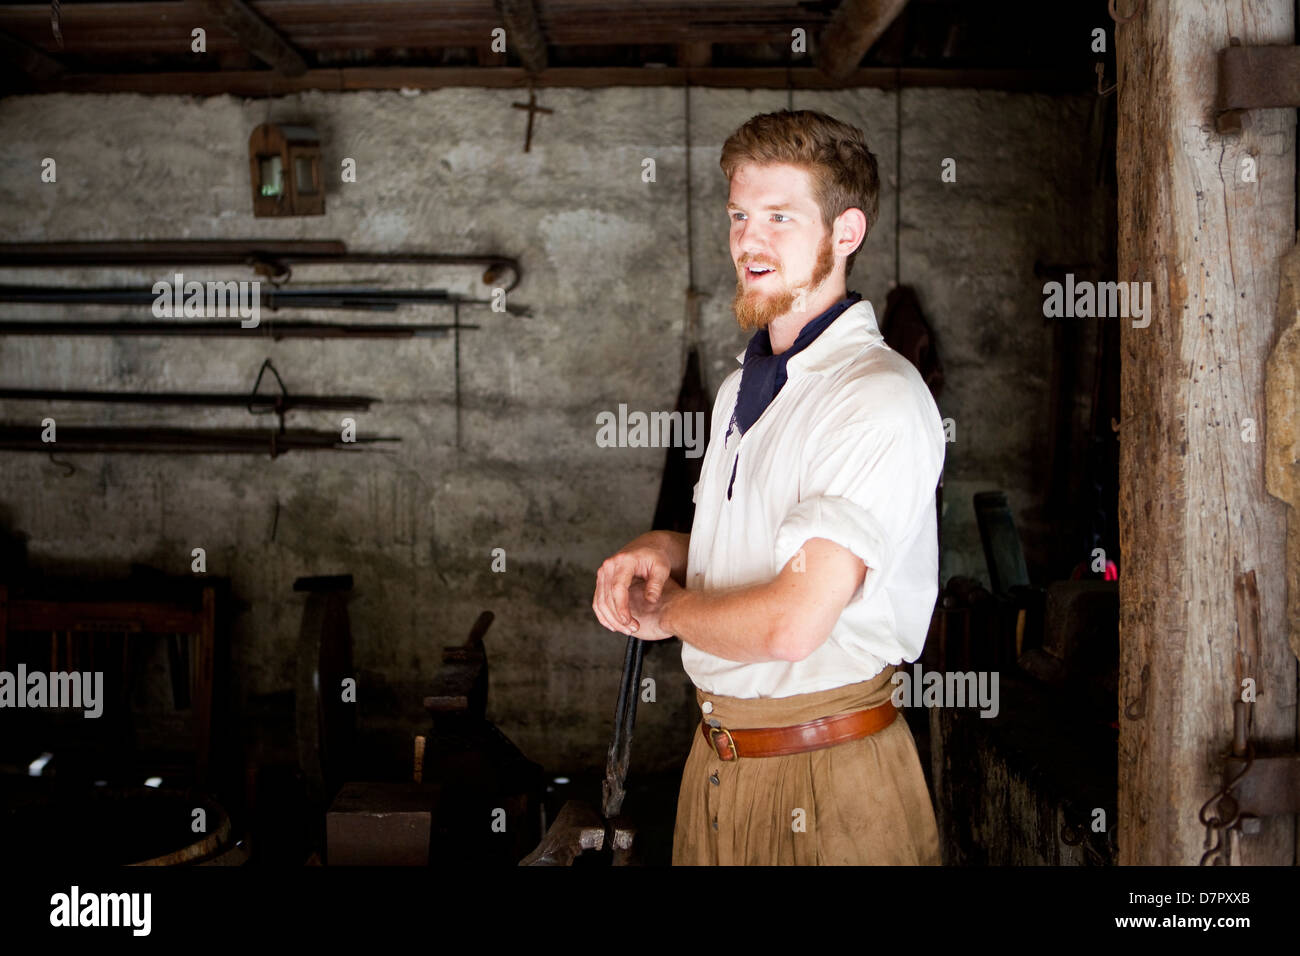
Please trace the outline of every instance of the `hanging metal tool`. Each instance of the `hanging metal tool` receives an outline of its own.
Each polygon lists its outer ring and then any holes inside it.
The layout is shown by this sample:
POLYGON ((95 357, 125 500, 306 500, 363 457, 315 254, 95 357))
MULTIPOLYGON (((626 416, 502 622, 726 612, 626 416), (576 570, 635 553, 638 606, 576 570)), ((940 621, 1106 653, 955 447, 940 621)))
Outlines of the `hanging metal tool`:
MULTIPOLYGON (((687 274, 682 349, 684 370, 675 409, 683 420, 703 421, 699 448, 706 448, 710 437, 712 414, 712 399, 704 378, 701 341, 700 303, 706 297, 695 288, 691 153, 690 84, 684 87, 684 152, 686 159, 685 209, 687 274)), ((665 465, 655 512, 652 521, 651 529, 690 533, 694 514, 693 490, 700 477, 704 456, 688 457, 689 449, 683 446, 667 448, 665 465)))
POLYGON ((61 15, 60 0, 51 0, 51 8, 50 12, 52 33, 61 51, 64 47, 64 42, 61 27, 61 15))
POLYGON ((511 281, 502 288, 508 293, 518 285, 523 275, 517 260, 508 256, 410 253, 349 253, 345 244, 337 240, 253 240, 185 240, 19 243, 0 243, 0 267, 37 268, 204 265, 247 266, 276 282, 288 281, 294 264, 342 265, 357 264, 419 265, 437 267, 467 265, 484 265, 483 284, 494 286, 505 272, 511 273, 511 281))
POLYGON ((631 635, 627 641, 623 673, 616 704, 614 731, 607 754, 606 772, 602 787, 602 813, 609 827, 620 813, 625 795, 625 783, 630 761, 630 749, 636 714, 645 642, 631 635))
MULTIPOLYGON (((347 443, 336 440, 332 433, 297 431, 289 433, 284 416, 293 408, 332 410, 367 410, 377 399, 367 396, 292 396, 269 357, 262 364, 250 393, 154 393, 77 390, 0 389, 0 399, 22 401, 54 401, 219 407, 245 407, 253 415, 276 414, 280 441, 268 440, 265 432, 193 431, 182 429, 149 429, 161 436, 155 447, 140 447, 142 429, 59 428, 56 441, 29 448, 33 427, 7 426, 9 436, 25 447, 6 446, 12 450, 67 451, 89 451, 95 448, 79 446, 94 445, 106 450, 143 451, 270 451, 273 457, 284 451, 302 448, 320 448, 347 443), (258 393, 264 376, 269 370, 279 387, 279 394, 258 393)), ((363 439, 364 442, 400 440, 396 438, 363 439)))

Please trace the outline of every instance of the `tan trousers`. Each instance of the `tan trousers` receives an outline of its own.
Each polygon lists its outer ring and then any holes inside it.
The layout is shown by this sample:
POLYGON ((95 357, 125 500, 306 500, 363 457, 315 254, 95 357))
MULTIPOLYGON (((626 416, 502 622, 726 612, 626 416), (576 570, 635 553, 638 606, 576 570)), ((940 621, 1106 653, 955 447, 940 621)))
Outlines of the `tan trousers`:
MULTIPOLYGON (((866 737, 818 750, 783 756, 722 761, 696 728, 680 787, 673 848, 673 865, 941 865, 936 819, 912 735, 901 712, 888 728, 866 737)), ((871 680, 815 693, 775 699, 741 699, 697 692, 697 702, 711 701, 711 716, 728 729, 785 726, 874 706, 888 700, 895 687, 888 681, 896 667, 890 666, 871 680)))

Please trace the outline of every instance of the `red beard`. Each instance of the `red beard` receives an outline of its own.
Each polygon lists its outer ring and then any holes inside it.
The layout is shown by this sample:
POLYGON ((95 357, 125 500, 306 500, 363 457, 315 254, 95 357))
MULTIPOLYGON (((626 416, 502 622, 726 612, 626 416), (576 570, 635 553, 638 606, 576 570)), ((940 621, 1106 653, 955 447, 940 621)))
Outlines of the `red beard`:
MULTIPOLYGON (((796 290, 782 283, 778 290, 769 292, 758 288, 745 290, 745 279, 743 274, 738 282, 732 305, 738 323, 743 330, 750 331, 766 328, 772 321, 789 312, 793 306, 798 295, 796 290)), ((819 248, 811 279, 806 286, 808 292, 814 290, 830 273, 834 265, 834 258, 829 236, 826 236, 819 248)))

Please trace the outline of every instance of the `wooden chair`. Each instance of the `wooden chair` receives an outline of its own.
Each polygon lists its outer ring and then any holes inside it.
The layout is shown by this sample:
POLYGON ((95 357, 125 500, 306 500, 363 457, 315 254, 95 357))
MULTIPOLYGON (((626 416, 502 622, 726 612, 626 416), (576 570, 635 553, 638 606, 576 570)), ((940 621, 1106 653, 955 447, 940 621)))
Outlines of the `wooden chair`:
POLYGON ((162 600, 81 600, 10 597, 8 585, 0 583, 0 669, 6 669, 10 637, 19 634, 49 634, 50 672, 102 668, 96 666, 94 640, 95 636, 121 637, 122 650, 119 663, 125 680, 128 664, 128 638, 150 635, 189 635, 193 641, 193 674, 190 684, 190 699, 194 717, 194 736, 197 783, 201 786, 207 782, 212 752, 212 715, 217 606, 215 586, 202 585, 200 602, 196 605, 162 600))

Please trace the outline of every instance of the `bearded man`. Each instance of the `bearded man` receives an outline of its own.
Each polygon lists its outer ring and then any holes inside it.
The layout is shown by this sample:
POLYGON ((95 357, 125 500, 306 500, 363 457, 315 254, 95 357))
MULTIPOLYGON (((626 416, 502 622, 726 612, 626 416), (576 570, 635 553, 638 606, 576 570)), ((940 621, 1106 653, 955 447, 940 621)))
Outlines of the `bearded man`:
POLYGON ((735 318, 753 336, 716 395, 712 435, 695 492, 696 511, 690 535, 653 530, 604 561, 598 572, 593 609, 603 627, 647 640, 682 639, 682 665, 696 687, 700 716, 678 794, 673 864, 940 864, 936 820, 912 736, 893 704, 891 676, 899 663, 919 659, 939 588, 935 492, 944 458, 945 436, 937 407, 916 368, 884 343, 871 304, 846 290, 846 277, 878 213, 878 166, 860 130, 815 111, 782 111, 753 117, 724 143, 720 164, 729 181, 730 254, 737 271, 735 318))

